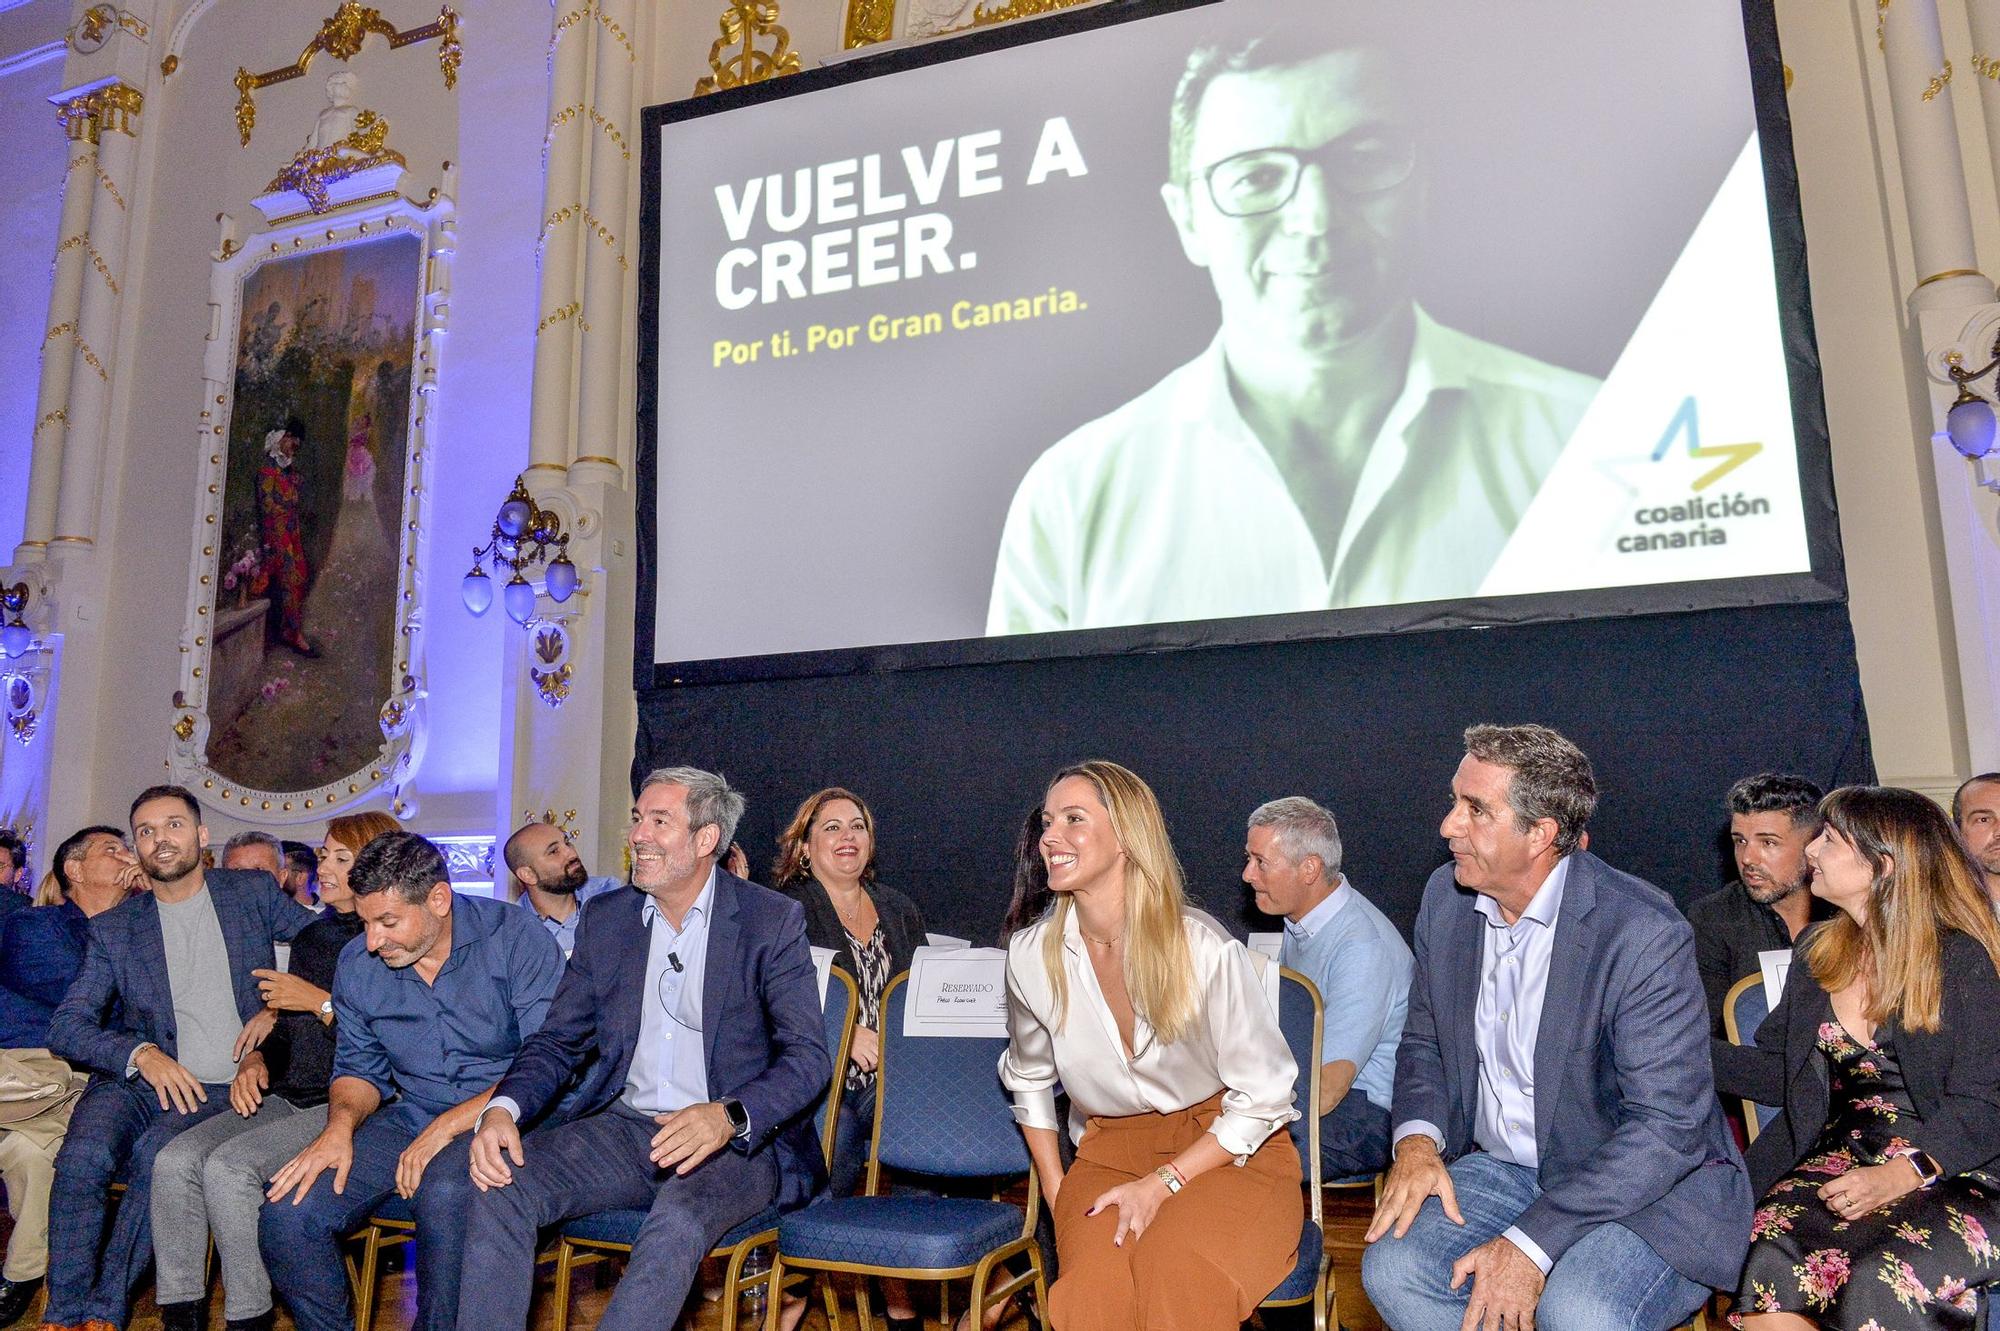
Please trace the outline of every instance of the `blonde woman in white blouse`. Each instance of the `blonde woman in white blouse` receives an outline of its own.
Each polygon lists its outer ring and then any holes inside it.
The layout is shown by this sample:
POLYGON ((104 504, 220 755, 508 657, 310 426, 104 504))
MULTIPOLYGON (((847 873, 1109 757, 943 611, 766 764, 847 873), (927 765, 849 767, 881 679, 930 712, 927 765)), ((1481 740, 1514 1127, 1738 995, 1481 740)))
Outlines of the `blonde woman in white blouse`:
POLYGON ((1009 1046, 999 1066, 1054 1218, 1060 1275, 1049 1296, 1055 1331, 1170 1331, 1237 1327, 1294 1266, 1302 1226, 1301 1164, 1285 1125, 1292 1120, 1295 1066, 1245 948, 1207 915, 1185 908, 1182 875, 1154 794, 1139 777, 1117 764, 1095 760, 1060 772, 1045 797, 1040 848, 1055 901, 1045 918, 1011 938, 1008 957, 1009 1046), (1059 1082, 1069 1095, 1076 1161, 1065 1173, 1058 1154, 1054 1089, 1059 1082))

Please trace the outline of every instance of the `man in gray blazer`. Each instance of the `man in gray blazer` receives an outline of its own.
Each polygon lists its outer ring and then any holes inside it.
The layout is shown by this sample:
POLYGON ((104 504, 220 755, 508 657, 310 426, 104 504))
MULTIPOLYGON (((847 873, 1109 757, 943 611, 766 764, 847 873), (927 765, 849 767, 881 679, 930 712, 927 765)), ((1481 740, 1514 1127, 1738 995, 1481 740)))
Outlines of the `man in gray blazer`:
POLYGON ((1546 726, 1471 726, 1442 829, 1454 859, 1429 878, 1415 928, 1415 971, 1394 1088, 1394 1158, 1368 1236, 1362 1276, 1369 1297, 1394 1331, 1667 1329, 1689 1319, 1713 1287, 1734 1286, 1748 1246, 1753 1201, 1741 1159, 1719 1111, 1707 1054, 1707 1015, 1689 926, 1668 896, 1581 849, 1598 791, 1587 757, 1546 726))

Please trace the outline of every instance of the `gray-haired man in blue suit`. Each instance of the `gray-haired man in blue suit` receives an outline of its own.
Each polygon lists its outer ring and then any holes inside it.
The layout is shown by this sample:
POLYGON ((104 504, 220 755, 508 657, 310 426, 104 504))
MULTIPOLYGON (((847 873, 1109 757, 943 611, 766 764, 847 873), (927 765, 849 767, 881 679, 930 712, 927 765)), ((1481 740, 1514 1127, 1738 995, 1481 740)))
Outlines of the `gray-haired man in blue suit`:
MULTIPOLYGON (((230 1086, 239 1076, 262 1077, 262 1055, 254 1050, 271 1024, 252 971, 275 968, 275 942, 286 942, 317 917, 290 898, 267 872, 203 869, 208 836, 193 794, 178 786, 156 786, 141 793, 130 810, 134 844, 149 890, 92 919, 81 972, 50 1020, 51 1050, 96 1075, 74 1112, 56 1163, 49 1231, 51 1256, 45 1322, 63 1328, 94 1322, 123 1327, 130 1290, 151 1258, 150 1191, 154 1155, 178 1133, 230 1107, 230 1086), (121 1176, 129 1185, 107 1242, 104 1232, 109 1184, 121 1176)), ((169 1331, 185 1331, 199 1322, 198 1305, 176 1305, 167 1316, 169 1331)))
POLYGON ((1733 1286, 1746 1254, 1753 1202, 1740 1156, 1722 1120, 1707 1057, 1707 1015, 1689 926, 1668 896, 1581 849, 1598 790, 1587 757, 1546 726, 1471 726, 1442 828, 1454 858, 1428 881, 1415 930, 1415 970, 1393 1095, 1395 1156, 1369 1231, 1362 1278, 1370 1299, 1394 1331, 1515 1331, 1532 1325, 1546 1331, 1663 1331, 1690 1318, 1713 1287, 1733 1286))

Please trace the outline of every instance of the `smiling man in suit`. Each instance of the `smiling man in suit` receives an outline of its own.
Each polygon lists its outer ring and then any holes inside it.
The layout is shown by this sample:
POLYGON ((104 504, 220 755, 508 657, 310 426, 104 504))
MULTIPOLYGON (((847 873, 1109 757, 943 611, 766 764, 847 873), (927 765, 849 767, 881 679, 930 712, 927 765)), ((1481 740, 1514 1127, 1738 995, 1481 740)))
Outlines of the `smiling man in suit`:
POLYGON ((795 902, 717 869, 718 852, 729 845, 745 801, 718 776, 692 767, 651 772, 638 792, 630 834, 633 890, 604 894, 585 905, 576 947, 545 1023, 524 1045, 483 1113, 471 1147, 473 1197, 458 1325, 461 1331, 505 1331, 527 1325, 538 1228, 614 1207, 648 1210, 626 1272, 599 1323, 601 1331, 638 1331, 672 1321, 686 1299, 701 1260, 725 1232, 770 1206, 799 1206, 823 1185, 823 1169, 807 1113, 832 1076, 802 911, 795 902), (574 1102, 582 1115, 522 1138, 521 1129, 549 1109, 594 1048, 599 1054, 574 1102))
MULTIPOLYGON (((56 1166, 49 1229, 51 1255, 44 1326, 114 1328, 125 1324, 130 1290, 151 1259, 150 1192, 154 1156, 176 1134, 228 1108, 231 1083, 240 1077, 262 1077, 262 1055, 254 1050, 272 1025, 252 972, 275 967, 274 943, 287 942, 316 917, 284 894, 267 872, 202 868, 208 837, 194 795, 179 786, 157 786, 140 793, 130 810, 134 850, 151 889, 93 918, 81 972, 50 1020, 48 1045, 60 1056, 96 1075, 75 1109, 56 1166), (104 1234, 109 1185, 120 1178, 129 1185, 107 1242, 104 1234)), ((200 1305, 184 1305, 168 1316, 169 1331, 193 1331, 199 1324, 200 1305)))
POLYGON ((1513 1331, 1533 1325, 1547 1331, 1663 1331, 1690 1318, 1710 1289, 1734 1283, 1748 1246, 1752 1199, 1740 1156, 1722 1120, 1707 1057, 1707 1017, 1690 928, 1667 895, 1581 849, 1598 791, 1588 759, 1566 738, 1544 726, 1469 727, 1442 830, 1454 859, 1428 880, 1415 929, 1415 970, 1394 1088, 1394 1159, 1367 1236, 1362 1278, 1371 1301, 1397 1331, 1513 1331))

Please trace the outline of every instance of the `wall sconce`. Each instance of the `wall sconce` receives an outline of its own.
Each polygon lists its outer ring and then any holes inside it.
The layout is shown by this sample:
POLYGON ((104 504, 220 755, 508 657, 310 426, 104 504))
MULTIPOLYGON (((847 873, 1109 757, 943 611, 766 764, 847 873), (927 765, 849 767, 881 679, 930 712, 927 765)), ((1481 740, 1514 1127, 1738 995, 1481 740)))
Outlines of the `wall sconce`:
POLYGON ((22 581, 7 587, 0 587, 0 612, 4 612, 4 619, 0 619, 0 653, 10 659, 17 659, 24 655, 34 643, 34 633, 22 617, 31 596, 29 585, 22 581))
POLYGON ((551 599, 563 603, 577 590, 581 577, 567 554, 568 537, 557 514, 538 506, 525 488, 524 477, 517 476, 516 484, 496 514, 488 544, 474 549, 472 569, 462 581, 462 596, 470 613, 482 616, 494 600, 493 584, 483 565, 490 563, 495 573, 506 570, 512 575, 500 592, 504 609, 515 622, 524 625, 533 617, 537 594, 522 574, 526 568, 546 561, 545 586, 551 599))
POLYGON ((1995 449, 1996 417, 1993 405, 1971 389, 1970 384, 2000 369, 2000 339, 1996 339, 1990 362, 1981 369, 1970 371, 1955 363, 1947 366, 1947 373, 1960 391, 1947 413, 1945 434, 1954 449, 1969 460, 1977 461, 1989 455, 1995 449))

